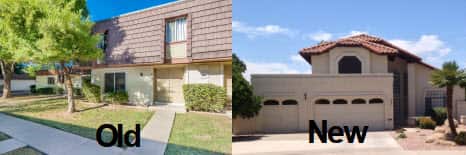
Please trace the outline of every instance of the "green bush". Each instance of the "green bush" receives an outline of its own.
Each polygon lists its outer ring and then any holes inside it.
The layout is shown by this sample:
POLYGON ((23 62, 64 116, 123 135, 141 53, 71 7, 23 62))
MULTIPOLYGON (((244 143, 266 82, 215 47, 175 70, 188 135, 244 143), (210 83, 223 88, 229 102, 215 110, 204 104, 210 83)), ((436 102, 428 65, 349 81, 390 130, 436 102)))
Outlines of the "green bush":
POLYGON ((100 86, 89 83, 83 83, 82 88, 82 92, 84 96, 89 102, 100 103, 101 101, 101 90, 100 86))
POLYGON ((38 94, 42 94, 46 95, 55 94, 54 88, 52 87, 42 87, 44 88, 40 88, 36 89, 36 91, 38 94))
POLYGON ((81 96, 82 94, 82 89, 80 88, 73 88, 73 95, 76 96, 81 96))
POLYGON ((125 91, 117 91, 119 92, 115 92, 105 93, 104 97, 104 101, 108 103, 115 104, 125 104, 129 102, 129 100, 128 93, 125 91))
POLYGON ((30 92, 33 94, 36 94, 37 92, 36 85, 30 85, 29 88, 30 88, 30 92))
POLYGON ((59 95, 64 94, 64 89, 61 87, 55 86, 57 87, 53 87, 54 90, 53 90, 55 94, 59 95))
POLYGON ((401 138, 402 139, 407 138, 406 134, 403 132, 404 133, 400 133, 397 137, 397 138, 401 138))
POLYGON ((437 123, 430 118, 428 117, 423 117, 419 119, 419 128, 424 129, 435 129, 436 124, 437 123))
POLYGON ((186 107, 190 110, 201 111, 215 112, 219 112, 223 111, 226 105, 227 97, 225 88, 211 84, 184 84, 183 87, 184 98, 186 103, 186 107))
POLYGON ((432 116, 431 116, 433 120, 438 124, 436 125, 442 125, 443 123, 447 118, 447 111, 445 107, 437 107, 433 108, 432 116))
POLYGON ((461 132, 455 137, 454 141, 459 145, 466 145, 466 132, 461 132))

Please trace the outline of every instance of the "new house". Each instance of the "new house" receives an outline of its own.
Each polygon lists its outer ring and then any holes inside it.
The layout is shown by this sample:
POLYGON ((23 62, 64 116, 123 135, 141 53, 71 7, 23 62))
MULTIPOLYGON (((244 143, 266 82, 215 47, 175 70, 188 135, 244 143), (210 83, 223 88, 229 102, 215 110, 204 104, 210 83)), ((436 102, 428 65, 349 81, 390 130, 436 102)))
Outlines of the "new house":
MULTIPOLYGON (((423 62, 421 58, 378 37, 363 34, 326 42, 323 42, 311 47, 302 49, 299 53, 312 67, 312 74, 280 74, 252 75, 251 80, 255 94, 263 97, 263 106, 258 116, 251 119, 237 119, 233 120, 234 133, 238 134, 245 133, 268 132, 290 132, 307 131, 309 119, 318 121, 327 120, 329 126, 337 125, 342 126, 363 126, 368 125, 370 130, 388 130, 401 126, 414 123, 414 117, 428 115, 433 107, 444 106, 446 99, 446 90, 434 87, 429 83, 431 74, 436 68, 423 62)), ((454 115, 458 120, 461 115, 466 115, 466 106, 464 90, 456 86, 454 90, 454 115)))
MULTIPOLYGON (((96 22, 92 32, 99 35, 103 38, 99 46, 104 51, 104 58, 88 64, 82 63, 75 68, 90 69, 91 82, 101 87, 101 93, 120 91, 128 92, 130 103, 148 105, 172 103, 184 105, 183 84, 207 83, 225 87, 230 97, 231 95, 232 26, 232 0, 180 0, 170 3, 132 12, 108 19, 96 22)), ((47 83, 54 83, 51 77, 47 77, 47 83)))

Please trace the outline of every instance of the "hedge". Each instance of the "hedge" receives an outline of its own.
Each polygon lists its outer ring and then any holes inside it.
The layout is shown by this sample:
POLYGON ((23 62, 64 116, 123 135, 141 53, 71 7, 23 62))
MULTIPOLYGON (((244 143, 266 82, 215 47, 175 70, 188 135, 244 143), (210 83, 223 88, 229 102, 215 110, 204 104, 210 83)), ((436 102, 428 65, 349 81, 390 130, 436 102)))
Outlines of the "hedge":
POLYGON ((224 109, 226 105, 227 101, 227 96, 225 88, 211 84, 184 84, 183 87, 184 98, 186 103, 186 106, 188 110, 200 111, 215 112, 222 112, 224 109))
POLYGON ((104 101, 108 103, 115 104, 125 104, 129 102, 129 100, 128 93, 125 91, 117 91, 119 92, 115 92, 105 93, 104 97, 104 101))
POLYGON ((82 86, 82 93, 86 99, 90 102, 99 103, 101 102, 101 90, 100 86, 89 83, 84 82, 82 86))

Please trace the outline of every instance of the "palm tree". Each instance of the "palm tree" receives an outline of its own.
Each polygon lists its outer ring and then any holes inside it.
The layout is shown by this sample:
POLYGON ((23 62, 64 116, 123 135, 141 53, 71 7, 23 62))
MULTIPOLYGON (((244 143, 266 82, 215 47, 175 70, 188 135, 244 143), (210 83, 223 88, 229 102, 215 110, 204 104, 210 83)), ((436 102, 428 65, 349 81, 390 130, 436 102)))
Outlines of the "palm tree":
POLYGON ((431 83, 435 86, 442 88, 446 87, 447 102, 446 107, 447 105, 447 117, 450 129, 453 137, 456 137, 457 133, 453 118, 453 106, 452 108, 453 102, 453 89, 455 85, 458 85, 466 83, 466 74, 464 70, 459 69, 459 67, 454 60, 449 62, 445 62, 443 65, 441 70, 437 70, 432 73, 431 78, 431 83))

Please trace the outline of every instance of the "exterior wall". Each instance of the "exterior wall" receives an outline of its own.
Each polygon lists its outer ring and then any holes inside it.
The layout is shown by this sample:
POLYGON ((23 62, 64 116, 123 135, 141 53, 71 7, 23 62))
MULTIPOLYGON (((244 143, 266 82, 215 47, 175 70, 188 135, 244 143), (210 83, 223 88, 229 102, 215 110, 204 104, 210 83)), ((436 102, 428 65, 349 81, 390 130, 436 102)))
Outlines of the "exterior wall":
POLYGON ((187 16, 187 30, 186 55, 189 60, 200 60, 222 58, 231 58, 232 48, 232 36, 231 32, 232 28, 232 0, 183 0, 164 5, 155 7, 124 15, 103 21, 97 22, 94 28, 94 33, 103 33, 108 30, 108 41, 105 62, 108 64, 129 64, 152 63, 164 63, 165 56, 165 26, 166 20, 176 17, 187 16))
POLYGON ((434 88, 430 83, 430 78, 433 71, 433 70, 422 65, 416 63, 415 66, 415 75, 416 78, 415 83, 415 94, 416 100, 415 98, 416 115, 424 115, 425 109, 425 91, 429 89, 434 89, 434 88))
POLYGON ((37 75, 36 78, 36 88, 53 87, 57 86, 59 84, 57 80, 58 80, 58 76, 56 75, 37 75), (55 81, 55 84, 53 85, 49 85, 48 82, 48 77, 54 77, 55 81))
POLYGON ((230 62, 229 64, 225 64, 224 67, 224 81, 225 79, 224 83, 227 93, 230 103, 232 100, 232 66, 230 62))
POLYGON ((92 80, 91 78, 92 83, 101 86, 101 94, 104 90, 104 77, 105 73, 122 72, 126 73, 125 79, 126 81, 126 90, 128 93, 129 98, 129 102, 135 104, 152 104, 154 100, 153 99, 153 67, 128 67, 124 68, 111 68, 93 69, 91 74, 92 80))
MULTIPOLYGON (((457 120, 460 120, 461 116, 466 116, 466 98, 465 89, 457 86, 454 88, 453 97, 453 104, 454 114, 457 120)), ((466 123, 465 121, 464 123, 466 123)))
POLYGON ((214 84, 220 86, 224 86, 224 73, 223 64, 221 63, 203 63, 201 64, 188 64, 186 70, 185 79, 185 83, 191 83, 189 84, 200 83, 207 83, 214 84))
POLYGON ((387 56, 379 55, 371 52, 366 49, 357 47, 337 47, 324 54, 314 55, 311 57, 312 61, 312 66, 313 74, 338 74, 338 63, 340 59, 344 56, 354 56, 358 57, 361 62, 362 68, 362 73, 387 73, 388 64, 387 60, 387 56))
MULTIPOLYGON (((314 101, 320 98, 334 99, 339 98, 350 100, 357 98, 367 98, 378 97, 384 100, 385 129, 393 129, 393 115, 392 92, 393 78, 391 74, 371 74, 349 75, 336 75, 332 74, 330 75, 253 75, 251 80, 253 85, 255 94, 264 97, 264 100, 271 99, 294 99, 298 101, 298 105, 299 131, 306 131, 308 126, 308 120, 315 119, 316 115, 312 109, 315 109, 314 101)), ((243 121, 239 120, 233 120, 236 133, 242 133, 259 132, 263 131, 262 122, 264 119, 260 111, 259 115, 251 120, 243 121), (250 128, 251 123, 256 125, 250 128), (255 131, 247 131, 252 129, 255 131)), ((343 113, 339 116, 337 112, 334 117, 345 117, 343 113)))
MULTIPOLYGON (((35 85, 36 84, 36 80, 11 80, 11 91, 29 91, 31 85, 35 85)), ((0 80, 0 84, 3 88, 3 80, 0 80)))

